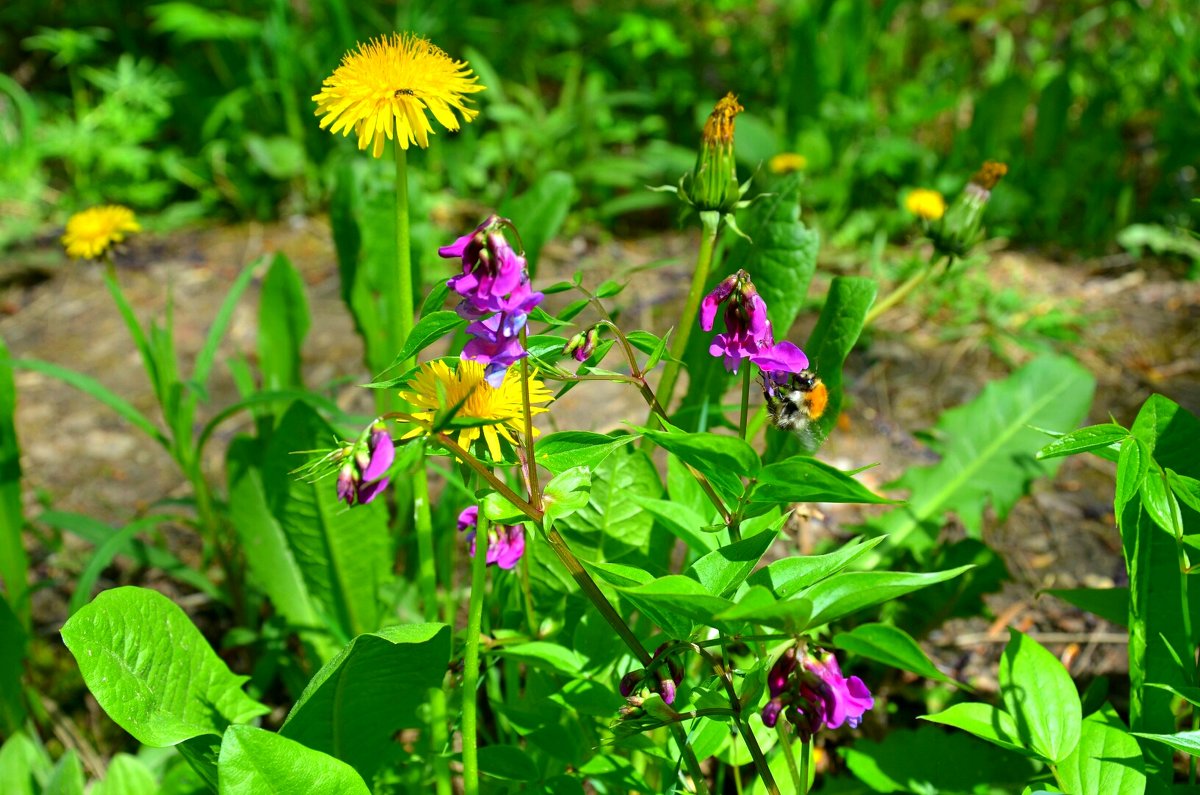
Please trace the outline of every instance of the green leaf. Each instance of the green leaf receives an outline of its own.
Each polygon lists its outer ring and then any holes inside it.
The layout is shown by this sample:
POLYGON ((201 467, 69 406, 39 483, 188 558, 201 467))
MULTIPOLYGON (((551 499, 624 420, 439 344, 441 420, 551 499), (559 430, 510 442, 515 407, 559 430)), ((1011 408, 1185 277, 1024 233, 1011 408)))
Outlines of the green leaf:
POLYGON ((398 730, 425 725, 417 710, 425 703, 429 689, 442 686, 451 650, 451 629, 444 624, 415 624, 388 627, 375 633, 359 635, 316 674, 303 691, 280 730, 279 734, 348 763, 368 782, 383 762, 398 730))
POLYGON ((501 214, 511 218, 518 229, 531 274, 536 275, 540 259, 540 253, 546 242, 557 235, 569 212, 575 192, 574 180, 570 174, 562 171, 549 171, 542 175, 523 193, 502 206, 501 214))
POLYGON ((1180 474, 1171 469, 1166 469, 1169 488, 1178 500, 1200 514, 1200 480, 1180 474))
POLYGON ((0 748, 0 780, 5 786, 5 795, 34 795, 41 792, 38 784, 49 768, 49 759, 44 749, 32 740, 22 731, 19 731, 9 737, 0 748))
POLYGON ((1067 793, 1102 793, 1114 795, 1143 795, 1147 789, 1144 760, 1138 742, 1123 728, 1114 714, 1110 717, 1097 713, 1083 720, 1079 745, 1058 767, 1058 776, 1067 793))
POLYGON ((810 366, 817 371, 828 390, 829 402, 822 416, 813 424, 811 436, 802 437, 792 433, 769 431, 767 437, 767 451, 763 459, 769 462, 776 461, 827 438, 835 426, 844 400, 843 373, 844 362, 861 334, 867 314, 876 296, 877 286, 873 280, 855 277, 837 276, 832 280, 822 311, 804 349, 810 360, 810 366))
POLYGON ((1125 507, 1139 491, 1150 469, 1151 461, 1150 449, 1146 442, 1140 439, 1130 436, 1122 443, 1119 454, 1114 501, 1114 514, 1118 517, 1122 515, 1125 507))
POLYGON ((1016 723, 1011 715, 989 704, 979 703, 958 703, 937 714, 920 716, 920 719, 951 726, 962 729, 1003 748, 1029 754, 1019 735, 1016 723))
MULTIPOLYGON (((378 628, 380 619, 379 586, 391 576, 388 554, 387 508, 383 499, 350 508, 339 502, 331 479, 308 483, 291 474, 299 462, 296 452, 319 449, 335 438, 335 431, 307 404, 296 402, 288 409, 268 444, 262 469, 263 487, 270 510, 287 539, 287 547, 302 573, 310 597, 317 602, 329 625, 345 638, 378 628)), ((274 542, 267 542, 277 553, 283 550, 274 542)), ((258 531, 270 535, 270 526, 258 531)), ((287 563, 286 558, 278 560, 279 565, 287 563)))
POLYGON ((25 719, 22 680, 24 672, 24 663, 28 645, 28 635, 5 596, 0 595, 0 728, 6 736, 12 737, 19 731, 25 719))
POLYGON ((264 389, 275 390, 302 386, 301 351, 311 323, 304 283, 299 274, 284 255, 276 254, 264 280, 260 299, 258 337, 259 364, 264 389))
MULTIPOLYGON (((250 581, 269 597, 276 611, 293 626, 305 628, 318 628, 323 626, 325 619, 311 593, 304 569, 297 559, 299 548, 270 510, 265 492, 259 460, 263 452, 261 442, 247 437, 237 437, 230 443, 227 453, 226 470, 228 474, 229 514, 250 573, 250 581)), ((314 645, 318 658, 322 661, 327 660, 335 650, 328 635, 306 630, 303 637, 314 645)))
POLYGON ((658 524, 683 541, 691 551, 703 555, 712 551, 720 545, 716 533, 724 529, 723 525, 711 525, 709 519, 703 518, 688 505, 665 499, 656 499, 638 495, 631 495, 632 502, 653 515, 658 524))
POLYGON ((61 636, 78 663, 86 685, 111 718, 143 744, 163 748, 206 734, 220 736, 229 724, 245 722, 270 710, 247 696, 240 687, 247 678, 233 675, 180 608, 161 594, 142 588, 122 587, 103 592, 66 622, 61 636))
MULTIPOLYGON (((10 362, 10 353, 0 338, 0 579, 4 582, 9 606, 21 625, 29 627, 30 615, 28 572, 28 560, 22 541, 22 532, 25 524, 22 505, 20 447, 14 422, 17 397, 10 362)), ((10 734, 15 731, 20 722, 11 726, 0 719, 0 727, 10 734)), ((4 680, 4 689, 7 694, 8 682, 4 680)))
POLYGON ((155 792, 159 789, 154 775, 144 762, 130 754, 118 753, 110 761, 103 779, 95 783, 91 790, 92 795, 141 795, 155 792))
POLYGON ((825 555, 792 557, 776 561, 751 575, 747 581, 750 585, 759 585, 769 588, 779 599, 787 599, 809 586, 842 570, 883 541, 884 537, 880 536, 869 539, 857 538, 836 551, 825 555))
POLYGON ((651 440, 703 474, 727 502, 736 501, 744 491, 742 477, 756 477, 760 468, 759 457, 752 447, 740 438, 704 432, 700 433, 669 432, 649 430, 644 433, 651 440))
MULTIPOLYGON (((68 749, 58 761, 43 791, 44 795, 84 795, 85 789, 85 780, 83 767, 78 754, 74 749, 68 749)), ((2 781, 4 775, 0 775, 2 781)))
POLYGON ((810 457, 798 456, 764 466, 751 493, 750 502, 786 505, 807 502, 885 504, 897 502, 875 494, 859 482, 850 474, 810 457))
POLYGON ((543 490, 544 512, 544 522, 547 528, 555 526, 558 520, 571 515, 589 503, 592 480, 592 470, 587 466, 577 466, 558 475, 549 482, 543 490))
POLYGON ((1075 427, 1086 413, 1091 400, 1095 380, 1070 358, 1046 355, 1032 361, 1002 381, 989 383, 974 401, 944 413, 935 427, 933 449, 941 455, 941 461, 933 466, 910 468, 894 486, 911 490, 908 502, 871 525, 890 536, 884 546, 887 551, 907 549, 920 557, 931 547, 947 510, 955 512, 973 538, 980 534, 984 509, 989 506, 1001 521, 1034 479, 1054 474, 1058 462, 1034 459, 1045 437, 1029 425, 1054 429, 1075 427))
MULTIPOLYGON (((215 317, 206 337, 204 347, 197 355, 193 368, 192 380, 202 387, 206 384, 221 344, 225 341, 238 302, 246 290, 251 285, 258 270, 265 257, 260 257, 244 267, 232 284, 215 317)), ((277 260, 283 255, 276 255, 277 260)))
POLYGON ((478 749, 478 762, 480 774, 504 781, 527 782, 535 782, 541 778, 538 767, 533 758, 518 746, 510 745, 487 745, 478 749))
POLYGON ((853 745, 839 750, 851 772, 875 792, 937 793, 941 795, 971 795, 978 793, 1012 792, 1034 774, 1035 769, 1031 761, 1009 751, 983 744, 961 733, 951 732, 932 726, 919 726, 916 730, 892 729, 879 743, 858 737, 853 745))
POLYGON ((799 634, 809 625, 813 607, 808 600, 799 598, 784 600, 778 600, 763 586, 751 586, 740 598, 737 604, 717 614, 715 618, 725 621, 745 621, 778 628, 790 633, 799 634))
POLYGON ((1129 623, 1129 602, 1130 594, 1127 586, 1110 588, 1050 589, 1043 592, 1061 599, 1075 606, 1092 613, 1109 622, 1118 626, 1127 627, 1129 623))
POLYGON ((585 548, 593 560, 614 561, 635 553, 648 554, 650 546, 654 519, 633 500, 635 496, 659 498, 662 492, 656 468, 642 451, 626 446, 615 449, 593 472, 589 503, 564 520, 560 529, 577 552, 585 548))
POLYGON ((581 466, 596 467, 614 450, 636 440, 638 436, 630 434, 624 434, 615 436, 583 431, 565 431, 547 435, 535 444, 535 457, 538 464, 556 475, 568 469, 581 466))
POLYGON ((421 317, 412 329, 400 350, 387 370, 398 366, 412 358, 431 344, 466 325, 466 321, 453 311, 440 310, 421 317))
POLYGON ((807 627, 814 628, 875 605, 894 599, 921 588, 953 578, 974 567, 967 565, 944 571, 923 573, 877 571, 859 572, 843 572, 816 583, 800 592, 799 597, 812 604, 812 614, 807 627))
POLYGON ((114 411, 128 422, 145 433, 165 449, 170 450, 171 443, 165 434, 149 419, 125 399, 110 391, 95 379, 49 362, 33 359, 12 360, 12 366, 50 376, 91 396, 114 411))
POLYGON ((498 648, 495 653, 499 656, 526 663, 531 666, 564 674, 575 678, 585 666, 585 660, 575 650, 547 641, 532 641, 498 648))
POLYGON ((1139 490, 1143 505, 1148 515, 1161 527, 1175 537, 1180 539, 1184 536, 1183 521, 1180 506, 1174 494, 1167 486, 1166 475, 1155 468, 1144 479, 1139 490))
POLYGON ((926 678, 960 686, 956 681, 939 670, 910 635, 899 628, 884 624, 875 623, 860 625, 849 632, 837 633, 831 643, 838 648, 877 661, 889 667, 910 671, 926 678))
POLYGON ((369 795, 370 790, 354 768, 320 751, 314 750, 282 735, 251 726, 231 726, 225 732, 220 751, 218 766, 221 795, 272 795, 289 792, 302 792, 317 795, 369 795))
POLYGON ((739 541, 719 548, 697 560, 684 574, 699 581, 710 594, 725 597, 735 591, 746 579, 777 536, 777 531, 772 530, 767 532, 762 532, 739 541))
POLYGON ((1134 735, 1159 743, 1165 744, 1174 749, 1193 756, 1200 756, 1200 731, 1185 731, 1172 734, 1156 734, 1137 732, 1133 732, 1134 735))
POLYGON ((1039 644, 1016 630, 1010 628, 1010 639, 1003 654, 998 674, 1002 699, 1008 712, 1012 716, 1022 743, 1051 763, 1060 763, 1074 751, 1079 742, 1082 716, 1080 698, 1070 675, 1060 661, 1039 644))
POLYGON ((1117 444, 1128 436, 1129 431, 1116 423, 1106 423, 1086 427, 1064 434, 1038 451, 1037 458, 1043 459, 1066 456, 1108 447, 1117 444))
POLYGON ((687 639, 695 624, 707 624, 725 630, 730 629, 724 622, 714 621, 714 617, 732 607, 732 603, 727 600, 713 595, 701 584, 692 578, 681 575, 669 575, 641 585, 620 588, 621 593, 653 622, 675 639, 687 639))

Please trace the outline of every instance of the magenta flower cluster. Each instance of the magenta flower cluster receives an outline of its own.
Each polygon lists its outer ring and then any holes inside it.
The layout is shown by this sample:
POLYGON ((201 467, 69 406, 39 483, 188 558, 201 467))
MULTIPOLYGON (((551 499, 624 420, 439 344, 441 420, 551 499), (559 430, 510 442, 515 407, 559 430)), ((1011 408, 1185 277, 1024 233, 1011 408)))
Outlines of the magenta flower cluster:
MULTIPOLYGON (((665 703, 670 706, 676 698, 678 685, 682 682, 684 675, 683 667, 674 656, 668 656, 665 660, 651 666, 655 673, 655 680, 647 685, 654 692, 659 693, 665 703)), ((619 691, 623 697, 628 698, 640 687, 647 678, 647 669, 636 669, 627 673, 619 682, 619 691)), ((658 661, 668 650, 669 644, 664 643, 657 648, 652 656, 652 661, 658 661)))
POLYGON ((528 354, 520 342, 520 331, 525 325, 528 315, 544 298, 544 294, 532 290, 525 258, 514 251, 505 237, 504 230, 511 227, 511 222, 492 214, 473 231, 459 238, 450 245, 439 248, 439 255, 444 258, 461 258, 462 272, 448 280, 447 285, 462 298, 455 311, 464 318, 473 321, 466 329, 473 338, 464 347, 462 358, 484 364, 487 382, 498 389, 508 368, 528 354))
MULTIPOLYGON (((486 555, 486 565, 495 565, 502 569, 509 570, 515 567, 525 551, 525 539, 523 526, 490 525, 488 532, 488 545, 486 555)), ((457 524, 459 532, 466 532, 465 538, 469 544, 470 555, 474 557, 476 550, 476 538, 478 522, 478 506, 470 506, 460 513, 457 524)))
POLYGON ((767 386, 785 383, 790 375, 804 370, 809 364, 808 358, 801 349, 789 341, 775 341, 765 302, 758 293, 746 272, 740 270, 719 283, 715 289, 702 300, 699 315, 701 328, 707 332, 712 330, 719 305, 724 305, 725 332, 717 334, 710 345, 710 355, 722 358, 727 371, 737 372, 743 361, 748 360, 760 368, 767 386))
POLYGON ((823 727, 835 729, 846 723, 853 728, 860 725, 863 713, 874 706, 874 698, 865 684, 856 676, 846 678, 842 675, 836 658, 832 653, 820 652, 812 654, 792 646, 780 657, 768 674, 769 701, 760 713, 765 726, 774 727, 781 713, 795 726, 802 739, 808 740, 823 727))
POLYGON ((385 476, 395 459, 394 442, 383 424, 375 424, 365 436, 341 452, 345 462, 340 469, 337 481, 337 497, 349 505, 369 503, 388 486, 389 478, 385 476))

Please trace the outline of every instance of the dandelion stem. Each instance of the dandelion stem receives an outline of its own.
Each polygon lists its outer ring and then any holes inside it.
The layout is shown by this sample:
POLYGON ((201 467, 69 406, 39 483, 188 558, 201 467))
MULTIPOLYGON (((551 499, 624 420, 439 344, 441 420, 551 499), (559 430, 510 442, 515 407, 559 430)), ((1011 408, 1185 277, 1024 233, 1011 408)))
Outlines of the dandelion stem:
POLYGON ((864 328, 868 327, 880 316, 889 309, 906 298, 915 288, 919 286, 927 279, 934 269, 937 262, 941 255, 935 252, 927 266, 922 268, 872 307, 865 317, 863 324, 864 328))
MULTIPOLYGON (((394 350, 398 351, 406 340, 414 324, 413 274, 411 256, 409 206, 406 151, 397 141, 395 145, 396 155, 395 190, 397 269, 388 279, 399 279, 394 294, 396 305, 392 309, 395 314, 390 332, 395 333, 394 350)), ((400 364, 400 372, 406 371, 411 366, 412 360, 400 364)))
MULTIPOLYGON (((670 348, 671 358, 667 361, 658 389, 660 401, 665 408, 669 408, 679 373, 680 367, 704 291, 717 242, 720 223, 704 224, 704 232, 686 303, 670 348)), ((648 426, 654 418, 653 414, 647 420, 648 426)))
POLYGON ((477 795, 479 791, 477 712, 477 690, 479 682, 479 653, 484 594, 486 586, 486 563, 489 528, 489 523, 482 510, 478 517, 475 539, 475 550, 472 565, 472 576, 465 645, 461 729, 462 739, 463 785, 465 795, 477 795))

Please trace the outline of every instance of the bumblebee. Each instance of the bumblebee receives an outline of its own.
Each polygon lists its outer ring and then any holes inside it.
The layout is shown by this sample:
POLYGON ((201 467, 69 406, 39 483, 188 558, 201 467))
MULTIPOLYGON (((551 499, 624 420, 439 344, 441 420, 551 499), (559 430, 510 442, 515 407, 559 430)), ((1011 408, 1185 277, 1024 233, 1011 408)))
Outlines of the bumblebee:
POLYGON ((776 428, 801 434, 811 429, 811 425, 825 413, 829 398, 828 389, 815 372, 806 369, 797 374, 791 374, 785 384, 763 384, 764 397, 770 418, 776 428))

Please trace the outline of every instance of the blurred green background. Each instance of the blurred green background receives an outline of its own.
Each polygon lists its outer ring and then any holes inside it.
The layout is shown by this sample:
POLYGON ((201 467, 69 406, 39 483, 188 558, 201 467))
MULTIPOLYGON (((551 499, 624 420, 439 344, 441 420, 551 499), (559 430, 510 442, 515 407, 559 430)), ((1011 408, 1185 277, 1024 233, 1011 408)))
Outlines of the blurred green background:
POLYGON ((971 2, 880 0, 757 0, 512 2, 451 0, 422 4, 268 1, 145 3, 9 0, 0 10, 0 248, 49 236, 74 211, 99 202, 127 203, 160 230, 196 219, 264 219, 322 211, 339 167, 391 172, 317 126, 311 98, 355 41, 401 29, 417 31, 470 64, 490 90, 477 96, 482 115, 456 136, 440 130, 431 149, 412 158, 423 188, 495 206, 553 170, 568 173, 576 189, 573 222, 599 222, 622 234, 670 228, 676 219, 671 197, 644 191, 645 184, 673 183, 692 163, 701 122, 717 98, 732 89, 748 111, 738 119, 737 146, 747 174, 783 151, 806 157, 805 210, 836 244, 903 235, 912 222, 901 208, 903 192, 917 185, 955 193, 984 159, 1005 160, 1011 168, 988 213, 993 230, 1019 243, 1090 254, 1130 240, 1197 256, 1186 230, 1198 227, 1197 166, 1200 135, 1200 45, 1195 0, 998 0, 971 2))

